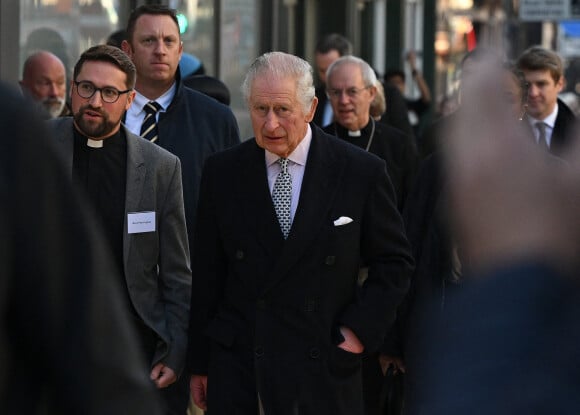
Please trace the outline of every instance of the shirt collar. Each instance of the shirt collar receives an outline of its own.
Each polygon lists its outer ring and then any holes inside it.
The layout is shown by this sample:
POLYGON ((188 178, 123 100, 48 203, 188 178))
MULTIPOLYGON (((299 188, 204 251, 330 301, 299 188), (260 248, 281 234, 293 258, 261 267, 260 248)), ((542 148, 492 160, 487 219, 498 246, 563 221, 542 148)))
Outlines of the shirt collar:
POLYGON ((556 120, 558 113, 558 104, 557 101, 551 114, 549 115, 543 120, 536 119, 530 116, 529 119, 530 119, 530 123, 532 127, 535 126, 536 122, 541 121, 545 123, 549 127, 553 129, 555 125, 556 120))
MULTIPOLYGON (((163 107, 159 112, 165 112, 174 98, 176 91, 176 83, 174 82, 170 88, 162 95, 154 100, 163 107)), ((151 101, 149 98, 147 98, 137 91, 133 103, 130 108, 135 115, 140 115, 144 111, 143 108, 147 103, 151 101)))
MULTIPOLYGON (((310 125, 307 125, 307 131, 305 136, 302 140, 294 150, 288 157, 289 160, 296 164, 300 165, 305 166, 307 159, 310 146, 312 138, 312 131, 310 125)), ((276 162, 281 157, 267 150, 265 150, 266 165, 269 167, 276 162)))

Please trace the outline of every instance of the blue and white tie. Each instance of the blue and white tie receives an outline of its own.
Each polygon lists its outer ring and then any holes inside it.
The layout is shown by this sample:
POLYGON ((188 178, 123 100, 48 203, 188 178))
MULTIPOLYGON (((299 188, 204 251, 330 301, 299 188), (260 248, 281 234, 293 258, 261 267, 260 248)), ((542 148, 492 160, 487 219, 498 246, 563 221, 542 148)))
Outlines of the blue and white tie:
POLYGON ((149 141, 154 142, 158 139, 158 133, 156 117, 157 112, 162 109, 161 105, 154 101, 149 101, 143 108, 146 114, 141 127, 140 134, 141 136, 149 141))
POLYGON ((291 213, 292 191, 292 178, 288 170, 288 164, 289 160, 286 158, 281 158, 276 161, 280 164, 281 169, 275 180, 272 196, 276 214, 283 234, 285 239, 288 237, 292 223, 291 213))

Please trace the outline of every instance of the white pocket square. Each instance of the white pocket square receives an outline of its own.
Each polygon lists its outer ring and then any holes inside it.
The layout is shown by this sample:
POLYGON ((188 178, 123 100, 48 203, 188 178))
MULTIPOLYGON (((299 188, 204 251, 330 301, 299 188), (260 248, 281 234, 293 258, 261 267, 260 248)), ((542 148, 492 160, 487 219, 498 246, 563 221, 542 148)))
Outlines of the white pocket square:
POLYGON ((333 222, 334 224, 334 226, 341 226, 346 225, 354 221, 353 220, 351 217, 341 216, 333 222))

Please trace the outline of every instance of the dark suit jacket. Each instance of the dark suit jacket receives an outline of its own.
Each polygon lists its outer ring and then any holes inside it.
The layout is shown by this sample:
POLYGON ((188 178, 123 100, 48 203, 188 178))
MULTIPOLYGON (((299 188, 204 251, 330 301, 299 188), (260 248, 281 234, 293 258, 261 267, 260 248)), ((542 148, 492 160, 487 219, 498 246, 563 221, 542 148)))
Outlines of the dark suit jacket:
POLYGON ((202 169, 206 157, 216 152, 223 150, 240 142, 238 127, 236 120, 230 108, 205 95, 184 86, 180 80, 179 70, 176 74, 177 87, 174 98, 167 110, 159 115, 158 127, 159 137, 157 144, 161 147, 176 155, 181 160, 183 192, 190 250, 193 245, 193 231, 202 169))
MULTIPOLYGON (((134 135, 125 129, 127 141, 127 161, 124 238, 123 242, 125 277, 131 300, 136 311, 141 318, 161 339, 151 365, 162 361, 179 375, 184 367, 187 348, 187 331, 190 296, 191 273, 183 203, 180 162, 178 158, 154 144, 134 135), (128 213, 155 212, 156 217, 155 232, 135 233, 129 234, 127 225, 128 213)), ((73 121, 70 117, 49 121, 61 154, 64 158, 66 171, 72 175, 73 155, 73 121)))
POLYGON ((578 322, 580 315, 580 291, 575 277, 565 277, 552 268, 540 262, 518 261, 512 264, 493 267, 481 275, 467 277, 464 288, 449 301, 447 316, 443 324, 435 324, 425 327, 422 354, 426 369, 421 373, 425 383, 420 407, 406 408, 409 415, 488 414, 577 414, 580 406, 580 329, 578 322))
POLYGON ((315 91, 315 96, 318 98, 318 102, 313 121, 317 126, 321 127, 321 128, 326 126, 321 124, 323 123, 324 110, 328 101, 328 98, 326 94, 326 88, 324 85, 316 88, 315 91))
MULTIPOLYGON (((190 371, 196 374, 208 374, 208 352, 210 340, 220 345, 222 353, 234 353, 243 356, 254 376, 266 413, 285 414, 299 407, 299 413, 333 414, 362 413, 360 356, 347 353, 335 346, 342 341, 336 334, 340 325, 350 327, 363 343, 367 352, 374 352, 381 344, 386 331, 394 319, 396 307, 406 292, 412 263, 400 216, 396 208, 393 191, 382 160, 323 132, 312 124, 313 134, 298 207, 288 239, 284 240, 275 214, 268 185, 264 151, 251 140, 208 159, 203 174, 194 253, 194 280, 192 290, 200 299, 192 304, 190 326, 190 371), (356 285, 359 267, 369 266, 368 278, 361 289, 356 285), (333 221, 342 216, 350 217, 353 221, 345 226, 334 226, 333 221)), ((231 391, 224 390, 220 396, 226 397, 231 391)), ((208 381, 211 385, 212 373, 210 368, 208 381)))
POLYGON ((568 106, 558 98, 558 113, 552 134, 551 140, 550 151, 553 154, 560 156, 570 144, 574 138, 571 133, 576 120, 575 116, 568 106))
POLYGON ((384 89, 386 104, 386 110, 380 121, 385 124, 387 124, 402 131, 412 139, 415 139, 414 132, 408 117, 408 110, 405 99, 397 87, 389 83, 384 84, 384 89))

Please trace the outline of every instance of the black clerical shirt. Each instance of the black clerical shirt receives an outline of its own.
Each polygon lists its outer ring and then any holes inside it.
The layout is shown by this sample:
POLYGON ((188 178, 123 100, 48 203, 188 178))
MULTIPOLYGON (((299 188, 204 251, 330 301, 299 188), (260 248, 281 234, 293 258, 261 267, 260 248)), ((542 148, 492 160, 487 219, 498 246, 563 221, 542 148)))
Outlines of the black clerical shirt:
POLYGON ((373 132, 373 122, 369 121, 365 127, 360 130, 360 136, 353 136, 349 135, 349 130, 344 127, 336 122, 334 122, 334 129, 333 133, 338 137, 351 143, 363 149, 366 149, 368 145, 370 137, 373 132))
MULTIPOLYGON (((127 150, 126 138, 120 131, 104 140, 101 148, 88 147, 88 138, 75 129, 74 134, 73 181, 75 189, 85 193, 94 208, 93 212, 110 248, 119 271, 119 275, 124 276, 123 245, 125 205, 127 150)), ((125 277, 121 285, 126 287, 125 277)))

